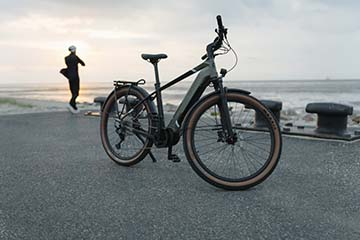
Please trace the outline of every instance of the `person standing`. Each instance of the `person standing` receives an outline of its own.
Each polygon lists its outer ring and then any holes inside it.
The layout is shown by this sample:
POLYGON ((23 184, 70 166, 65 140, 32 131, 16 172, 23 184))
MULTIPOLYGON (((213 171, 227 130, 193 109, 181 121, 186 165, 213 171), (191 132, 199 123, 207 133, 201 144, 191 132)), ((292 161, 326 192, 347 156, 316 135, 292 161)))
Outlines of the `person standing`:
POLYGON ((68 69, 62 69, 61 72, 69 81, 70 90, 72 96, 69 103, 69 110, 73 113, 78 113, 79 111, 76 105, 76 99, 79 95, 80 85, 80 80, 78 70, 78 63, 85 67, 85 63, 76 55, 76 47, 72 45, 67 49, 71 52, 70 53, 69 55, 65 57, 65 61, 67 68, 68 69))

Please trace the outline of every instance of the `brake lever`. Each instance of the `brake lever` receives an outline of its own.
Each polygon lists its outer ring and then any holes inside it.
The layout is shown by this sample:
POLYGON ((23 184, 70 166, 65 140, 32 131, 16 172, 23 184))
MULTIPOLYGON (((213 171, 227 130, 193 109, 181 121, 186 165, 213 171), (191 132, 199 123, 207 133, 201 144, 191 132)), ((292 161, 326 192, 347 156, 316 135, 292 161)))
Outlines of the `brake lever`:
POLYGON ((221 37, 220 34, 220 32, 216 27, 215 31, 219 38, 221 37))

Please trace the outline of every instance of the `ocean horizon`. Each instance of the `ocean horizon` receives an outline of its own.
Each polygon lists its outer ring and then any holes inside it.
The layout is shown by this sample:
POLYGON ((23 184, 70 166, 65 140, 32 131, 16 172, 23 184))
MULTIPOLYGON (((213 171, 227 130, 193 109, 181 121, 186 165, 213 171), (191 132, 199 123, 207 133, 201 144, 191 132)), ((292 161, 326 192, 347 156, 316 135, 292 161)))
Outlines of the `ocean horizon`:
MULTIPOLYGON (((283 109, 296 109, 298 110, 305 109, 306 104, 312 102, 333 102, 347 104, 354 107, 355 112, 360 112, 360 79, 349 79, 341 80, 337 79, 299 80, 228 80, 224 79, 224 85, 230 88, 238 88, 250 91, 252 95, 260 99, 267 99, 281 101, 283 102, 283 109)), ((70 97, 70 93, 68 85, 65 80, 64 83, 55 82, 55 83, 48 82, 8 83, 0 83, 0 98, 19 98, 54 101, 67 102, 70 97)), ((90 82, 82 81, 81 86, 80 95, 78 99, 79 102, 93 102, 93 99, 98 96, 107 96, 113 89, 113 81, 103 82, 90 82)), ((184 80, 162 92, 164 103, 179 104, 192 83, 192 80, 184 80)), ((149 92, 154 91, 153 81, 148 81, 143 87, 149 92)), ((208 87, 207 92, 213 90, 208 87)), ((166 80, 162 84, 166 84, 166 80)))

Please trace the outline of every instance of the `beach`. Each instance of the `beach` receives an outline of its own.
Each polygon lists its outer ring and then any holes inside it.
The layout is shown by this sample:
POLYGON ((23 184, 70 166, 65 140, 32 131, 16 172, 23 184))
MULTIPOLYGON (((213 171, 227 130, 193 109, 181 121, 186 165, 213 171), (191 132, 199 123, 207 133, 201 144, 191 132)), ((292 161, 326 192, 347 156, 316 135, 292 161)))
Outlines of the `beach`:
MULTIPOLYGON (((228 80, 224 79, 224 85, 230 88, 238 88, 247 90, 251 92, 253 96, 259 99, 273 100, 282 102, 282 121, 291 121, 300 123, 304 122, 312 122, 316 121, 314 117, 310 117, 305 111, 306 104, 313 102, 334 102, 348 105, 353 107, 354 111, 353 116, 360 116, 360 80, 303 80, 259 81, 250 81, 228 80)), ((66 110, 66 104, 70 98, 70 93, 67 84, 43 82, 45 83, 8 84, 0 83, 0 114, 40 112, 61 111, 66 110), (7 99, 14 99, 21 104, 25 104, 23 107, 15 104, 6 104, 7 99), (34 107, 25 107, 30 104, 34 107)), ((81 109, 86 110, 94 110, 93 101, 95 97, 102 96, 107 96, 113 89, 113 82, 84 82, 81 84, 80 94, 77 100, 81 109)), ((163 102, 169 106, 166 110, 172 111, 181 101, 193 82, 186 80, 175 85, 162 92, 163 102)), ((143 87, 150 93, 154 90, 153 82, 148 81, 143 87)), ((205 94, 213 90, 209 87, 205 94)), ((163 81, 162 84, 164 84, 169 81, 163 81)))
MULTIPOLYGON (((46 100, 17 98, 7 97, 0 98, 0 115, 26 114, 35 113, 42 113, 61 112, 68 111, 68 103, 63 101, 46 100)), ((280 125, 284 126, 290 123, 295 126, 301 126, 316 127, 317 122, 317 118, 316 114, 310 114, 305 112, 305 109, 285 109, 281 111, 280 121, 280 125)), ((81 112, 78 114, 84 114, 87 112, 100 112, 100 107, 99 103, 89 102, 78 102, 77 106, 81 112)), ((360 112, 354 111, 353 115, 348 117, 348 127, 360 127, 360 112)), ((168 115, 172 115, 177 108, 177 104, 165 103, 164 106, 164 112, 168 115)))
MULTIPOLYGON (((45 100, 32 99, 16 98, 6 97, 8 98, 0 98, 0 115, 22 114, 52 112, 67 111, 68 102, 45 100)), ((78 103, 79 110, 84 111, 98 111, 100 107, 98 104, 85 102, 78 103)))

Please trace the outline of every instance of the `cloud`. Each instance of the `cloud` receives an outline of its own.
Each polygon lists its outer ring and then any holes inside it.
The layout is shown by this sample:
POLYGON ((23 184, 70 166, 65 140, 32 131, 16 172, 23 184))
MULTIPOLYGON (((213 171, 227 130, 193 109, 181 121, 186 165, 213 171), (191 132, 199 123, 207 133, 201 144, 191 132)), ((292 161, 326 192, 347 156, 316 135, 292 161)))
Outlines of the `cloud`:
MULTIPOLYGON (((45 64, 55 69, 63 60, 68 45, 75 44, 79 47, 79 53, 97 66, 91 65, 86 69, 98 77, 100 69, 106 69, 105 79, 123 73, 130 78, 145 76, 152 78, 151 69, 139 58, 140 52, 167 52, 170 58, 161 63, 161 74, 168 79, 200 62, 199 57, 204 53, 205 45, 215 37, 214 29, 216 25, 215 15, 222 14, 225 26, 229 27, 229 38, 233 46, 239 53, 239 66, 228 77, 235 79, 267 79, 290 78, 357 77, 360 73, 355 63, 359 61, 355 53, 359 51, 360 29, 360 18, 358 12, 360 1, 284 0, 243 0, 221 1, 198 0, 168 1, 152 1, 134 0, 130 1, 110 0, 99 1, 91 0, 19 0, 17 1, 0 1, 0 49, 6 59, 11 57, 11 64, 1 68, 0 72, 11 81, 16 80, 21 81, 23 76, 8 70, 12 65, 16 65, 16 59, 30 59, 21 63, 29 72, 29 78, 39 78, 31 75, 31 68, 45 64), (36 56, 40 51, 42 56, 37 60, 36 56), (4 50, 12 47, 12 51, 4 50), (32 58, 24 56, 24 52, 32 58)), ((219 59, 219 67, 227 67, 232 65, 234 59, 229 55, 219 59)), ((50 75, 43 78, 48 79, 55 76, 50 75)))

